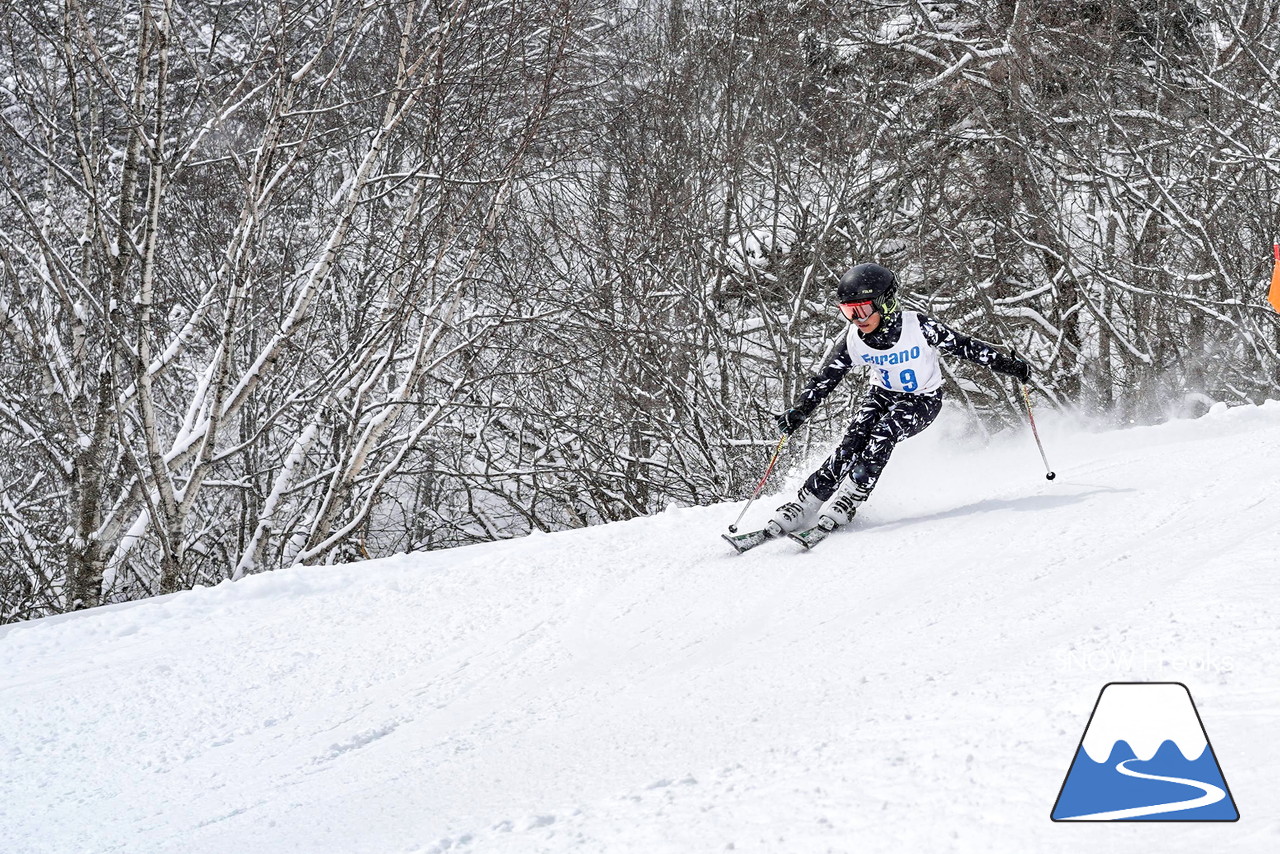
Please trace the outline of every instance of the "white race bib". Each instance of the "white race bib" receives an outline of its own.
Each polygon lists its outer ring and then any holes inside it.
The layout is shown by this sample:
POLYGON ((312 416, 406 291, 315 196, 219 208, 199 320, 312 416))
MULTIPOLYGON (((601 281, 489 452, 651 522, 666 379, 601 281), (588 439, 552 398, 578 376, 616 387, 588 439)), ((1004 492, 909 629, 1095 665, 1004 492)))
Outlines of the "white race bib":
POLYGON ((872 349, 863 341, 855 325, 850 324, 847 333, 847 348, 854 363, 867 365, 871 370, 871 382, 891 391, 908 393, 923 394, 937 390, 942 383, 938 351, 925 339, 917 311, 903 311, 901 334, 895 346, 887 350, 872 349))

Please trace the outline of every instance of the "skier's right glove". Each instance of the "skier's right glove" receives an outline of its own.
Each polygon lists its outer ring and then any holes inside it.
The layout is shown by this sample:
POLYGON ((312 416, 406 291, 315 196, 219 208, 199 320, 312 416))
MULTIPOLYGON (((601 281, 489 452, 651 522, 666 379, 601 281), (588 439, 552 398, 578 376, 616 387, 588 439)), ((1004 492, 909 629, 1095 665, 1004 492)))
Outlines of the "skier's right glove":
POLYGON ((781 433, 790 435, 803 424, 806 419, 808 414, 794 407, 773 416, 781 433))

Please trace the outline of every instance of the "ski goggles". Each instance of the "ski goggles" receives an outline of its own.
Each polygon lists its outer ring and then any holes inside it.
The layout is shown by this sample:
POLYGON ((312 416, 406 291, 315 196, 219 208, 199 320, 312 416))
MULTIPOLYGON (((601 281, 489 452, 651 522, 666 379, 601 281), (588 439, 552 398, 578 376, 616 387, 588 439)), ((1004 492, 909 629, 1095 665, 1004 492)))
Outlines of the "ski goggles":
POLYGON ((844 303, 840 303, 839 306, 845 317, 851 322, 869 319, 877 310, 873 301, 863 301, 865 302, 844 303))

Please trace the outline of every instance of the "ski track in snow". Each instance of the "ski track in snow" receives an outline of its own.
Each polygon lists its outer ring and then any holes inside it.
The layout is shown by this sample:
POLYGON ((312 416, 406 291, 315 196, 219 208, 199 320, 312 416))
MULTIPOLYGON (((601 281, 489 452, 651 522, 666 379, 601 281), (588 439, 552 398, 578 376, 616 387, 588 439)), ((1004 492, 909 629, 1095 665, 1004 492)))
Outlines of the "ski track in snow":
MULTIPOLYGON (((1044 413, 1041 431, 1058 480, 1047 484, 1029 432, 999 437, 985 446, 961 435, 951 414, 897 450, 876 493, 854 524, 809 552, 779 541, 737 557, 718 536, 743 505, 678 509, 627 523, 343 566, 292 569, 162 598, 0 628, 0 848, 13 854, 295 852, 777 852, 1274 851, 1280 840, 1280 633, 1274 607, 1280 599, 1280 402, 1146 428, 1086 433, 1044 413), (1108 681, 1185 681, 1195 699, 1243 819, 1236 824, 1053 824, 1048 817, 1100 688, 1108 681)), ((799 467, 749 511, 742 528, 761 521, 804 475, 799 467)), ((811 436, 813 455, 824 453, 833 437, 811 436)))

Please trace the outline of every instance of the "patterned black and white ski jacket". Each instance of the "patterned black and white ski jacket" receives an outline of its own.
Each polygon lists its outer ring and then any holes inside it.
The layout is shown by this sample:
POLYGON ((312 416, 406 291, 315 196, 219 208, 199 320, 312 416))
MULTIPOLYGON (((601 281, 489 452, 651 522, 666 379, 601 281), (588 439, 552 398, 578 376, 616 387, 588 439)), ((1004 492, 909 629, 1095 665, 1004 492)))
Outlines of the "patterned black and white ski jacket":
MULTIPOLYGON (((904 322, 918 323, 919 331, 927 345, 935 350, 986 366, 1000 373, 1017 376, 1019 361, 999 351, 995 346, 957 331, 943 323, 918 312, 899 312, 869 335, 862 335, 852 324, 833 341, 817 373, 810 378, 796 399, 793 408, 808 415, 826 398, 852 368, 865 363, 850 350, 849 339, 856 334, 864 347, 857 348, 864 352, 893 351, 902 337, 904 322)), ((903 381, 903 373, 872 364, 872 383, 892 392, 912 394, 934 393, 938 387, 937 383, 915 386, 917 381, 913 372, 903 381)))

